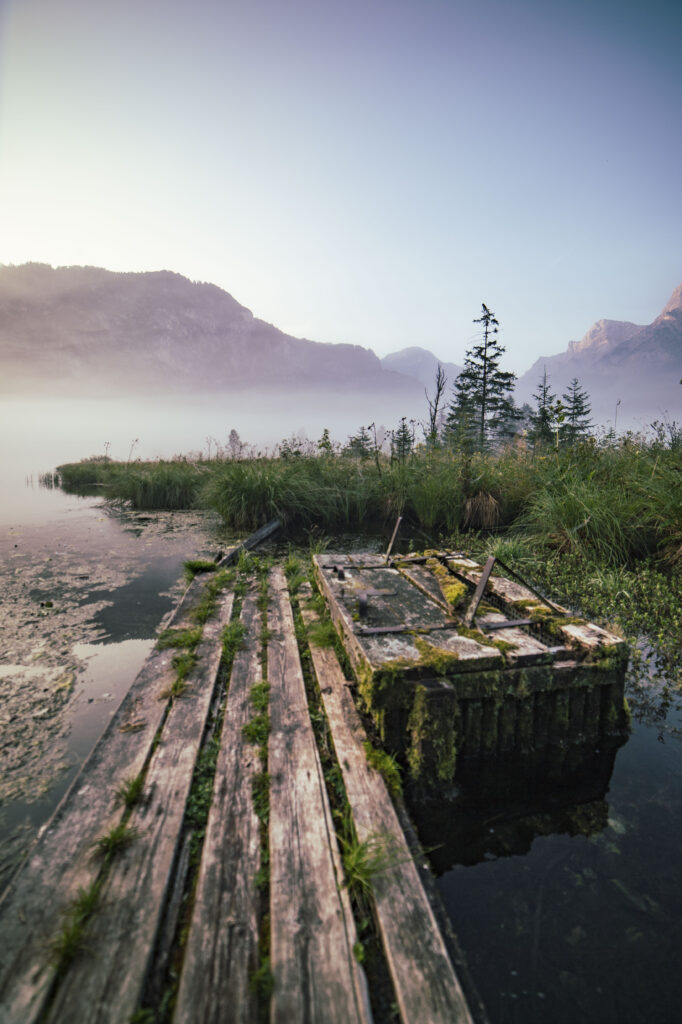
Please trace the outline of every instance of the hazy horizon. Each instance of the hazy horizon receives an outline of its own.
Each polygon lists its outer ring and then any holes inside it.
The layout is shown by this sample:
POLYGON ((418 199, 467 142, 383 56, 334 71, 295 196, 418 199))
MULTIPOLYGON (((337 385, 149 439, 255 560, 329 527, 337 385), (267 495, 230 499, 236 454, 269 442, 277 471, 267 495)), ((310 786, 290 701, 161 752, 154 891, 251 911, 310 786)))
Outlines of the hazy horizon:
POLYGON ((423 0, 328 1, 237 0, 226 6, 211 0, 101 6, 82 0, 6 0, 0 18, 0 262, 99 266, 118 271, 167 269, 221 286, 260 318, 297 337, 362 345, 382 356, 412 345, 428 348, 444 360, 461 363, 476 331, 472 321, 485 301, 499 318, 510 369, 521 373, 537 358, 562 351, 601 318, 650 324, 682 279, 681 227, 682 134, 675 130, 682 96, 682 6, 673 2, 545 4, 535 0, 423 0))

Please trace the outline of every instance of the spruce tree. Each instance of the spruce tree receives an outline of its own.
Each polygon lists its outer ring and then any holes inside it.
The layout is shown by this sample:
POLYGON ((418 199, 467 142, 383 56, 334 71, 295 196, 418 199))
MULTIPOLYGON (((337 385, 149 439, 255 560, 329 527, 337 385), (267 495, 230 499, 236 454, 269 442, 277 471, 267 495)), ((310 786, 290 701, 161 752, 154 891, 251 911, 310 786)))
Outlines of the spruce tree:
POLYGON ((513 433, 512 425, 519 416, 512 398, 512 392, 516 378, 514 373, 500 370, 500 360, 505 350, 497 338, 499 322, 485 304, 482 304, 482 315, 472 322, 481 325, 481 341, 466 353, 464 366, 455 383, 453 400, 450 406, 446 429, 451 439, 468 437, 478 449, 483 449, 491 443, 513 433))
POLYGON ((350 436, 346 449, 347 453, 359 458, 364 461, 369 458, 372 453, 372 441, 367 428, 362 426, 356 435, 350 436))
POLYGON ((562 444, 571 445, 587 436, 594 425, 590 418, 591 408, 588 395, 580 386, 578 378, 573 378, 567 390, 563 395, 564 405, 564 418, 559 430, 559 434, 562 444))
POLYGON ((536 410, 531 415, 531 436, 534 444, 551 443, 553 439, 554 421, 557 411, 556 396, 550 389, 549 380, 545 366, 542 379, 538 382, 538 391, 532 396, 536 404, 536 410))
POLYGON ((397 430, 393 431, 391 437, 391 459, 397 461, 400 466, 404 463, 412 451, 414 444, 414 430, 408 425, 406 417, 402 416, 397 430))

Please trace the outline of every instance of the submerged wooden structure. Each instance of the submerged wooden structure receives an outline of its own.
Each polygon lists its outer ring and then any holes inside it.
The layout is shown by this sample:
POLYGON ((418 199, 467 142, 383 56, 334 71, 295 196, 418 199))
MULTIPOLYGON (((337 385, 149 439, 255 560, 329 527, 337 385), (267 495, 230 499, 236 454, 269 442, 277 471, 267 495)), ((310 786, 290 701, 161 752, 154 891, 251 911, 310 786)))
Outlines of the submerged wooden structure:
MULTIPOLYGON (((150 1017, 165 1001, 174 1022, 205 1024, 226 1020, 249 1024, 265 1014, 272 1022, 306 1021, 333 1024, 372 1021, 371 1002, 318 749, 313 732, 291 602, 281 567, 236 594, 233 582, 214 590, 215 606, 203 626, 194 661, 179 686, 173 649, 154 649, 80 773, 0 902, 0 1021, 4 1024, 117 1023, 150 1017), (222 641, 239 599, 243 637, 234 656, 229 679, 223 678, 222 641), (258 747, 249 728, 266 691, 270 726, 258 747), (193 803, 200 796, 211 803, 203 834, 197 833, 193 803), (128 807, 120 794, 130 780, 140 779, 140 794, 128 807), (197 788, 208 751, 214 754, 215 774, 197 788), (179 978, 171 998, 167 985, 179 978)), ((391 860, 371 882, 371 895, 393 999, 404 1023, 465 1024, 486 1020, 484 1009, 462 987, 450 944, 437 923, 382 776, 366 762, 365 733, 335 654, 310 642, 309 651, 321 693, 358 841, 380 837, 391 849, 391 860)), ((178 634, 195 629, 203 582, 196 579, 168 624, 178 634)))
POLYGON ((540 757, 552 750, 567 758, 576 750, 627 734, 630 720, 624 698, 624 676, 628 658, 627 644, 612 633, 571 615, 565 608, 549 603, 535 591, 500 574, 491 558, 484 568, 461 553, 429 551, 422 554, 394 557, 366 554, 323 554, 314 556, 315 574, 354 670, 364 708, 371 714, 385 748, 403 757, 413 781, 428 788, 441 788, 453 780, 459 758, 540 757))

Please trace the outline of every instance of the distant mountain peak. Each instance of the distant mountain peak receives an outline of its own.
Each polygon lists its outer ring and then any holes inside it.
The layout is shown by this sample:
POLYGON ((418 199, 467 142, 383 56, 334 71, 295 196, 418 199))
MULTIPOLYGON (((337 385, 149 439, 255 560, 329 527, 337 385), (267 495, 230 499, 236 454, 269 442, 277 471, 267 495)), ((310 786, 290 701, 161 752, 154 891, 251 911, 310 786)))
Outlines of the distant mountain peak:
POLYGON ((431 388, 434 383, 438 366, 441 366, 449 383, 453 382, 462 370, 462 366, 440 360, 431 351, 419 346, 410 346, 381 358, 381 363, 384 369, 393 371, 418 380, 427 388, 431 388))
POLYGON ((682 282, 674 291, 668 303, 662 311, 661 316, 670 313, 677 312, 682 310, 682 282))
POLYGON ((568 347, 568 355, 573 356, 585 353, 599 357, 633 336, 637 331, 641 330, 641 326, 630 322, 615 321, 607 319, 599 319, 587 332, 580 341, 570 341, 568 347))
POLYGON ((669 415, 679 415, 680 403, 679 382, 682 371, 682 284, 675 289, 669 303, 650 325, 639 326, 632 323, 602 319, 596 322, 579 342, 570 342, 566 352, 538 360, 518 381, 517 398, 530 400, 537 382, 545 368, 557 394, 576 376, 591 397, 593 414, 597 419, 614 421, 614 410, 617 405, 622 413, 618 423, 627 422, 634 426, 637 418, 651 421, 669 415))

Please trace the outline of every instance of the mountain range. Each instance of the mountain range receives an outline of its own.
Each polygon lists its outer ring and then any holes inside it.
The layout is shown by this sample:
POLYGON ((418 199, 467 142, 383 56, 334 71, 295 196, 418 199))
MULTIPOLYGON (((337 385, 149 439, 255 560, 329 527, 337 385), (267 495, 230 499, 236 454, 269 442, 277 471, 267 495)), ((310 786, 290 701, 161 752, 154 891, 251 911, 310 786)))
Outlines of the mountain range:
MULTIPOLYGON (((424 388, 431 392, 439 359, 425 348, 409 347, 380 359, 369 349, 347 344, 325 344, 294 337, 257 318, 227 292, 212 284, 193 282, 173 272, 116 273, 93 267, 60 267, 31 263, 18 266, 0 266, 0 390, 6 393, 37 392, 63 395, 228 394, 257 390, 262 393, 307 393, 353 396, 366 395, 384 399, 407 415, 424 415, 424 388)), ((530 401, 546 368, 552 390, 560 396, 575 376, 590 396, 595 421, 612 420, 618 407, 620 425, 675 415, 682 407, 682 284, 661 313, 649 326, 599 319, 580 341, 572 341, 565 352, 541 358, 517 381, 516 402, 530 401)), ((461 367, 443 362, 448 381, 452 383, 461 367)))
POLYGON ((682 414, 682 284, 674 290, 669 302, 651 324, 642 326, 631 323, 604 319, 597 321, 580 341, 570 341, 566 352, 538 359, 518 381, 515 394, 517 401, 530 401, 546 369, 552 391, 560 396, 573 378, 578 378, 583 388, 591 396, 593 417, 599 422, 615 421, 617 407, 619 420, 624 424, 639 418, 646 422, 668 415, 673 418, 682 414))
POLYGON ((385 369, 373 351, 351 344, 324 344, 290 336, 258 318, 216 285, 194 282, 172 272, 116 273, 93 267, 60 267, 31 263, 0 267, 0 359, 2 390, 36 389, 65 394, 163 393, 214 393, 256 388, 281 392, 320 389, 343 391, 391 392, 408 399, 422 393, 415 380, 385 369))

